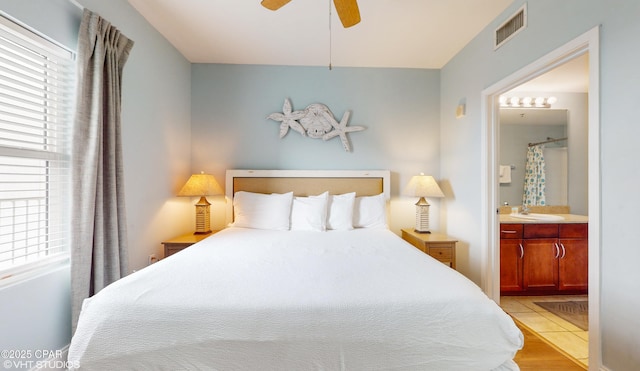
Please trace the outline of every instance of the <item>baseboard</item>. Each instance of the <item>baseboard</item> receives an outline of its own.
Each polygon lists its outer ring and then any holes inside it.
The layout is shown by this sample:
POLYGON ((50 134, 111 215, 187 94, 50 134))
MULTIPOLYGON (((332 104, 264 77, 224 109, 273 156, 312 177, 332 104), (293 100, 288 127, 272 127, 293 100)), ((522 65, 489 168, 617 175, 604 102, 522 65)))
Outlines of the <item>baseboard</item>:
POLYGON ((66 346, 58 350, 55 355, 53 355, 46 359, 36 362, 36 366, 29 371, 57 371, 64 370, 68 369, 70 365, 67 363, 67 359, 68 355, 69 345, 66 346))

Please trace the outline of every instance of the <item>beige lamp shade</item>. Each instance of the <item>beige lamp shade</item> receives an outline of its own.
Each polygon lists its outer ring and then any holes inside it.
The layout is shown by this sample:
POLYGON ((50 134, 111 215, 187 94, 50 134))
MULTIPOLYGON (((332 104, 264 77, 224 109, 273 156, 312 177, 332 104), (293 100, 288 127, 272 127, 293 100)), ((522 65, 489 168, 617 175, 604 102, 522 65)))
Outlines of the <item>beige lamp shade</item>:
POLYGON ((210 195, 222 195, 223 191, 214 176, 201 172, 201 174, 195 174, 191 176, 187 182, 178 193, 178 196, 200 197, 200 200, 195 204, 196 210, 196 229, 194 234, 205 234, 211 232, 210 223, 210 204, 205 196, 210 195))
POLYGON ((429 204, 424 197, 444 197, 443 193, 435 180, 432 176, 425 175, 422 173, 419 175, 413 176, 404 191, 404 195, 419 197, 419 199, 416 204, 416 216, 415 231, 421 233, 431 233, 429 229, 429 204))
POLYGON ((222 195, 223 191, 213 175, 206 174, 202 173, 192 175, 187 182, 178 193, 178 196, 189 196, 193 197, 198 196, 205 196, 222 195))
POLYGON ((421 173, 420 175, 413 176, 404 191, 404 194, 408 196, 425 197, 436 197, 440 198, 445 196, 444 195, 433 176, 425 175, 421 173))

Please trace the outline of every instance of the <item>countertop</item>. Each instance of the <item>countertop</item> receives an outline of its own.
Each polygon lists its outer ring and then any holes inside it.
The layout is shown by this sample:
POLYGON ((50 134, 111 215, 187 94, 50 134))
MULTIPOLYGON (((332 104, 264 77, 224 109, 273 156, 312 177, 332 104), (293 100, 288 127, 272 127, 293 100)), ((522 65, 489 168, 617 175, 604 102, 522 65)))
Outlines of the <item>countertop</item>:
POLYGON ((552 214, 555 215, 563 216, 564 220, 533 220, 517 218, 513 217, 508 214, 500 214, 500 223, 530 224, 552 224, 575 223, 588 223, 588 216, 571 214, 552 214))

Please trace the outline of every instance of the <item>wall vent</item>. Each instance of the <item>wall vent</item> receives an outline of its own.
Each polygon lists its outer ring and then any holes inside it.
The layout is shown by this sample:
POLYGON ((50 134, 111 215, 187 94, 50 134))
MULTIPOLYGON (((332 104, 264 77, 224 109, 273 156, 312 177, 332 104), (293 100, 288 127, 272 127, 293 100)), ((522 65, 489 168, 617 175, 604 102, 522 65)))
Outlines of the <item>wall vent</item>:
POLYGON ((527 24, 526 7, 526 2, 517 12, 495 30, 495 41, 494 50, 498 49, 498 48, 504 44, 512 38, 518 33, 526 28, 527 24))

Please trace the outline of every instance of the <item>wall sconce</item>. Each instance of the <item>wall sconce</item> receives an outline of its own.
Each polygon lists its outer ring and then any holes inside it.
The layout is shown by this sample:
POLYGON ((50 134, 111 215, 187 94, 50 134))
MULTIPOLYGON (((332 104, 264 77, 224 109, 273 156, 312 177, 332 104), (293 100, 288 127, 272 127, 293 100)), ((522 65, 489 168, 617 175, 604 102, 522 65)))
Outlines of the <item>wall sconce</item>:
POLYGON ((455 115, 457 119, 459 119, 465 117, 466 113, 466 98, 462 98, 457 105, 455 115))
POLYGON ((513 97, 500 96, 499 101, 501 107, 506 108, 551 108, 551 105, 557 102, 557 98, 552 96, 548 97, 523 97, 511 96, 513 97))
POLYGON ((420 197, 416 204, 416 214, 415 231, 419 233, 431 233, 429 229, 429 204, 424 197, 445 197, 434 178, 420 173, 420 175, 412 177, 405 189, 403 193, 410 196, 420 197))
POLYGON ((205 196, 223 195, 223 191, 214 176, 202 173, 192 175, 187 182, 182 188, 177 196, 200 197, 200 200, 195 204, 196 212, 196 229, 194 234, 205 234, 211 232, 210 223, 210 204, 205 196))

